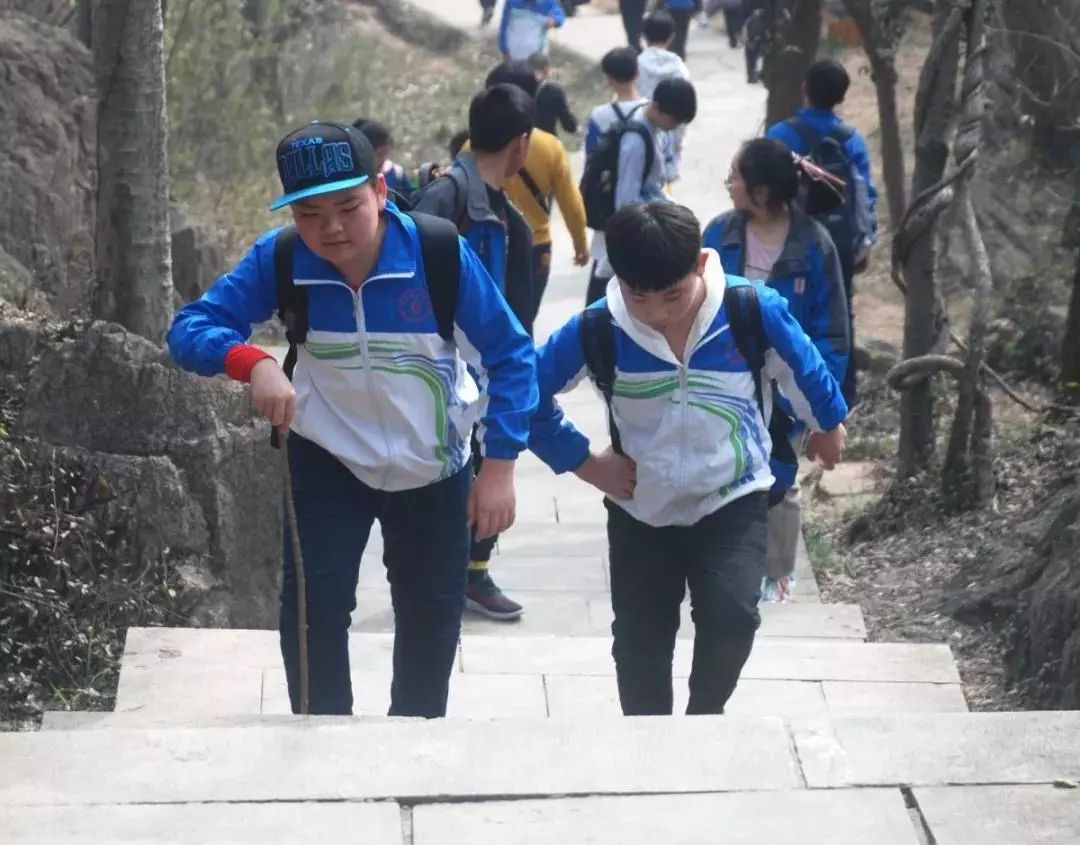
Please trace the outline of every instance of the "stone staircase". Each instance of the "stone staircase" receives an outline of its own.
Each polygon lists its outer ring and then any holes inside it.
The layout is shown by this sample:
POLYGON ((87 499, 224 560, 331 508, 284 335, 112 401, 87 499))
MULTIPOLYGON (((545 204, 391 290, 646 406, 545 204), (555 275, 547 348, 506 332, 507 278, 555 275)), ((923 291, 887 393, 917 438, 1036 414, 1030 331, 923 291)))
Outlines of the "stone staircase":
MULTIPOLYGON (((626 845, 663 842, 679 845, 1075 845, 1080 839, 1080 713, 969 713, 948 646, 869 643, 858 607, 822 604, 803 551, 794 603, 763 608, 763 628, 727 716, 624 718, 619 714, 610 649, 610 611, 602 508, 598 495, 573 478, 556 478, 529 456, 519 464, 519 523, 502 540, 492 568, 499 582, 528 608, 515 625, 467 617, 445 721, 387 719, 392 617, 377 535, 362 565, 351 647, 357 716, 300 718, 289 715, 276 633, 271 631, 136 629, 129 631, 114 713, 48 713, 41 733, 0 735, 0 841, 6 845, 190 845, 318 842, 324 845, 626 845)), ((705 95, 688 146, 679 198, 704 216, 713 213, 734 147, 754 131, 763 96, 740 82, 741 59, 718 36, 694 29, 689 66, 705 95)), ((536 329, 541 338, 581 306, 583 273, 557 264, 536 329)), ((619 42, 617 19, 594 17, 586 7, 557 40, 594 58, 619 42)), ((593 438, 606 438, 601 407, 589 390, 577 390, 562 403, 570 416, 593 438)), ((478 14, 474 0, 411 0, 453 24, 471 26, 478 14)), ((676 711, 685 704, 691 628, 685 617, 676 652, 676 711)), ((555 225, 557 263, 571 253, 561 226, 555 225)))
MULTIPOLYGON (((897 845, 1015 845, 1080 842, 1080 792, 1068 788, 1080 775, 1080 713, 968 713, 948 646, 867 642, 859 608, 819 603, 810 571, 801 572, 804 592, 792 604, 765 607, 762 632, 726 716, 625 718, 619 714, 611 656, 600 522, 518 524, 500 545, 493 571, 529 601, 525 619, 517 625, 467 618, 446 721, 387 719, 391 643, 376 540, 368 556, 351 646, 357 716, 303 718, 289 715, 275 631, 132 628, 128 634, 115 713, 48 713, 41 733, 0 736, 0 829, 4 843, 228 843, 237 844, 310 842, 375 845, 615 843, 817 843, 897 845)), ((685 704, 690 639, 680 638, 676 647, 677 707, 685 704)))

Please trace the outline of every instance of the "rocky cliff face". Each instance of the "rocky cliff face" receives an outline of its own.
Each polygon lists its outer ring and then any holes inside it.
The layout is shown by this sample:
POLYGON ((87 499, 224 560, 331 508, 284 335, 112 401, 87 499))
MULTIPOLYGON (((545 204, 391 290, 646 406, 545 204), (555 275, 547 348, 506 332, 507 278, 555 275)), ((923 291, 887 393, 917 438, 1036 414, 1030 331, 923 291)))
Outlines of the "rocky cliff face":
POLYGON ((96 148, 96 95, 89 51, 63 30, 20 14, 0 15, 0 126, 4 127, 0 135, 0 297, 18 304, 63 315, 85 313, 90 299, 89 280, 93 278, 93 241, 97 171, 96 148))
POLYGON ((46 450, 58 461, 76 467, 98 494, 89 497, 101 525, 124 533, 126 554, 151 562, 166 560, 179 575, 191 623, 217 626, 272 627, 276 624, 277 588, 281 548, 281 495, 279 454, 270 448, 267 426, 255 420, 240 386, 177 371, 161 348, 112 324, 97 323, 46 334, 37 322, 11 312, 0 312, 0 384, 19 385, 21 410, 12 434, 26 438, 24 449, 46 450))

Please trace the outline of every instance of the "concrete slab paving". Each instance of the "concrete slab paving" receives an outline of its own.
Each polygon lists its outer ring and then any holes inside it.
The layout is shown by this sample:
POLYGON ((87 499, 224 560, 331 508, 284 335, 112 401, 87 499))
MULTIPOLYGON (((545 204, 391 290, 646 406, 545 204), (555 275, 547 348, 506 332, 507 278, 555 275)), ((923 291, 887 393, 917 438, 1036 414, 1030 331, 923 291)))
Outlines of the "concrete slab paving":
POLYGON ((807 783, 812 787, 837 788, 848 786, 1003 784, 1050 783, 1058 779, 1080 780, 1080 712, 1027 712, 1015 713, 925 714, 837 718, 830 721, 814 720, 793 723, 792 730, 807 783))
MULTIPOLYGON (((543 677, 536 675, 465 675, 456 672, 451 677, 447 716, 476 719, 523 718, 544 719, 547 715, 547 704, 543 677)), ((354 713, 358 715, 384 716, 389 710, 391 676, 389 672, 366 672, 353 674, 354 713)), ((262 688, 261 712, 265 714, 291 714, 284 669, 265 670, 262 688)))
POLYGON ((1074 845, 1080 841, 1080 791, 1040 785, 922 788, 914 790, 915 799, 938 845, 1074 845))
MULTIPOLYGON (((780 681, 750 681, 740 682, 727 707, 727 714, 735 716, 773 716, 785 718, 798 718, 827 715, 826 703, 819 684, 814 682, 780 681)), ((553 718, 571 719, 580 718, 619 718, 621 714, 615 677, 609 676, 588 676, 550 675, 545 678, 549 714, 553 718)), ((673 678, 674 712, 677 716, 685 713, 689 695, 687 677, 673 678)))
MULTIPOLYGON (((744 679, 822 681, 826 680, 925 683, 959 683, 959 676, 949 650, 946 646, 842 641, 786 639, 763 637, 757 641, 743 673, 744 679)), ((614 673, 610 638, 576 638, 474 637, 465 639, 462 648, 462 667, 465 672, 480 673, 601 675, 614 673)), ((675 675, 688 674, 692 652, 692 641, 678 640, 675 651, 675 675)))
POLYGON ((681 845, 804 845, 811 842, 833 845, 918 845, 899 790, 848 790, 833 792, 775 792, 537 800, 475 804, 431 804, 414 808, 414 845, 504 845, 559 845, 588 842, 592 845, 642 845, 663 842, 681 845))
POLYGON ((823 685, 824 694, 830 713, 835 716, 879 715, 885 713, 912 713, 923 712, 932 713, 969 712, 961 684, 933 684, 834 682, 826 681, 823 685))
POLYGON ((0 735, 0 806, 98 804, 338 800, 372 800, 390 798, 482 798, 543 795, 636 794, 793 789, 801 784, 782 720, 701 717, 695 720, 621 719, 607 721, 501 720, 482 722, 451 720, 390 720, 351 725, 316 725, 304 722, 291 727, 47 732, 0 735))
POLYGON ((98 845, 208 845, 292 845, 305 841, 328 845, 404 845, 400 808, 396 803, 381 803, 205 804, 72 807, 0 807, 0 828, 5 845, 98 845))

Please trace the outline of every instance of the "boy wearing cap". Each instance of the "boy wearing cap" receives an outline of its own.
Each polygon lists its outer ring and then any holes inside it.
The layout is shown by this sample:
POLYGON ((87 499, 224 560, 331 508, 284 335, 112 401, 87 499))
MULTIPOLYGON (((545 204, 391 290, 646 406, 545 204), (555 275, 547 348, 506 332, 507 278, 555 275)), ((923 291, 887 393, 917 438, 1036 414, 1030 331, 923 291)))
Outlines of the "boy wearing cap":
MULTIPOLYGON (((520 171, 527 159, 535 118, 533 100, 517 85, 499 82, 474 96, 469 108, 469 151, 460 153, 445 173, 427 187, 416 203, 417 210, 453 221, 505 296, 510 309, 530 334, 538 303, 534 292, 532 266, 532 235, 525 219, 510 201, 504 188, 509 178, 520 171)), ((521 615, 524 607, 501 592, 488 570, 497 537, 476 534, 471 549, 465 607, 497 620, 513 620, 521 615)), ((489 454, 479 447, 473 451, 477 466, 489 454)), ((482 377, 479 382, 482 390, 486 387, 482 377)))
MULTIPOLYGON (((530 340, 472 250, 459 240, 460 271, 453 313, 453 340, 441 336, 429 284, 417 222, 387 201, 387 189, 368 140, 352 126, 314 122, 286 136, 278 146, 278 169, 285 192, 271 208, 290 207, 297 232, 291 260, 294 284, 307 295, 307 342, 299 343, 292 384, 272 357, 247 342, 252 324, 265 321, 278 309, 274 246, 284 230, 275 229, 260 237, 240 263, 176 316, 167 340, 174 359, 184 368, 208 376, 223 373, 251 385, 252 405, 280 430, 291 431, 287 444, 299 532, 307 576, 310 713, 347 715, 353 711, 347 636, 361 559, 374 519, 381 523, 396 626, 390 714, 436 718, 444 714, 460 628, 471 524, 482 537, 505 529, 514 519, 513 462, 527 442, 528 420, 537 403, 534 351, 530 340), (477 419, 485 463, 474 483, 468 435, 477 419), (484 402, 466 368, 466 360, 485 384, 484 402)), ((280 621, 282 650, 294 713, 299 709, 297 591, 287 531, 280 621)))

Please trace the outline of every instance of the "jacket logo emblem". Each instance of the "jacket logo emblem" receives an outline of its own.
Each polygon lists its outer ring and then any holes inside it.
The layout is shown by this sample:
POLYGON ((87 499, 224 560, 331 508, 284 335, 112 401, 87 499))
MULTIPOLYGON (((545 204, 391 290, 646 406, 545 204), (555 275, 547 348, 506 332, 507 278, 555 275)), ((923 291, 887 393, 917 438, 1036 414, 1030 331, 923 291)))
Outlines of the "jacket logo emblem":
POLYGON ((429 294, 425 287, 417 286, 405 290, 398 299, 397 308, 399 317, 404 321, 410 323, 420 323, 429 319, 433 313, 429 294))
POLYGON ((794 281, 794 293, 800 295, 805 293, 806 285, 806 277, 796 277, 794 281))

